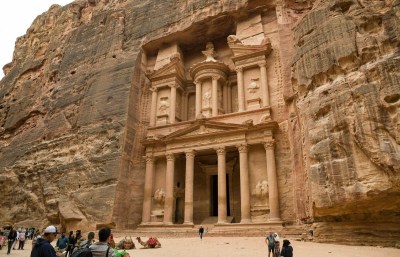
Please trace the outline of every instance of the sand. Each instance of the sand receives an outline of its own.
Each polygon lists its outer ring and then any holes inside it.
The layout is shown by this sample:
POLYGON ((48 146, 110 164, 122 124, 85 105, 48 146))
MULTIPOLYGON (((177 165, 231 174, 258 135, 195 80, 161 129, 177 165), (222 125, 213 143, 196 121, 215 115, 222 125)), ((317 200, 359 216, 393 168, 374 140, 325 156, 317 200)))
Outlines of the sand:
MULTIPOLYGON (((267 256, 267 249, 263 237, 257 237, 246 238, 234 237, 209 237, 205 236, 202 241, 198 238, 159 238, 163 248, 155 249, 140 249, 142 246, 135 242, 137 249, 128 251, 131 257, 141 256, 142 257, 160 257, 158 256, 176 257, 263 257, 267 256)), ((378 257, 382 256, 389 257, 400 257, 400 249, 392 248, 386 248, 366 246, 351 246, 305 242, 301 242, 290 240, 294 249, 294 257, 378 257)), ((29 257, 32 243, 29 239, 24 250, 13 250, 9 256, 18 257, 29 257)), ((6 249, 0 250, 0 256, 6 256, 6 249)), ((116 238, 117 243, 120 238, 116 238)))

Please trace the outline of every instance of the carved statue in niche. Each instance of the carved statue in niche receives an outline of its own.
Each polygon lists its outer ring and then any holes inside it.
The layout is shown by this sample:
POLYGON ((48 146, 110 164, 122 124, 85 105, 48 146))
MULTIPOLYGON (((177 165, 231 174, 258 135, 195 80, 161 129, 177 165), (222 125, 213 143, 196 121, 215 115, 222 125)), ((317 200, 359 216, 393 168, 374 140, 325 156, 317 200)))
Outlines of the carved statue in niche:
POLYGON ((160 114, 167 114, 169 107, 168 97, 164 97, 160 98, 160 104, 159 108, 160 114))
POLYGON ((214 59, 215 55, 214 46, 212 42, 208 42, 206 45, 206 50, 201 52, 206 56, 206 62, 216 62, 215 57, 214 59))
POLYGON ((256 198, 256 205, 265 205, 266 203, 267 198, 268 194, 268 182, 265 180, 261 181, 258 181, 257 185, 256 185, 254 193, 256 198))
POLYGON ((203 96, 203 107, 206 108, 210 107, 211 97, 211 93, 210 91, 206 91, 203 96))
POLYGON ((157 189, 154 194, 153 198, 156 205, 156 208, 159 208, 163 207, 165 199, 165 191, 164 193, 163 189, 157 189))
POLYGON ((189 107, 188 114, 189 119, 191 119, 195 118, 195 106, 192 105, 189 107))
POLYGON ((181 97, 177 97, 176 101, 176 105, 175 112, 177 117, 182 118, 180 117, 181 115, 180 116, 181 111, 180 113, 181 109, 181 97))
POLYGON ((259 78, 252 78, 250 83, 249 84, 247 88, 249 93, 252 94, 256 93, 258 91, 259 87, 258 83, 256 82, 259 81, 259 78))
POLYGON ((218 90, 218 106, 221 110, 223 107, 223 94, 221 90, 218 90))

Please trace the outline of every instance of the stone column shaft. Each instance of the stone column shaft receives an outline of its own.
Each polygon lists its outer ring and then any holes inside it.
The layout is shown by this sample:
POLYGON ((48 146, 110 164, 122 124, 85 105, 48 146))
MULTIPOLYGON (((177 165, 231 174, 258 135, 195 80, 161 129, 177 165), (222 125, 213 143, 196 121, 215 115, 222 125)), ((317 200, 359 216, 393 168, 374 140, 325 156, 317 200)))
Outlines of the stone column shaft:
POLYGON ((226 223, 227 221, 227 205, 226 184, 226 161, 225 150, 222 146, 215 151, 217 151, 218 159, 218 223, 226 223))
POLYGON ((156 122, 156 115, 157 101, 158 89, 156 88, 152 88, 152 100, 151 104, 150 119, 150 127, 155 126, 156 122))
POLYGON ((224 83, 223 88, 223 108, 226 114, 227 112, 228 114, 228 83, 224 83))
POLYGON ((144 191, 143 209, 142 216, 142 223, 147 223, 151 221, 151 209, 152 197, 153 185, 154 165, 154 159, 152 155, 147 155, 146 158, 146 165, 144 191))
POLYGON ((228 91, 227 102, 228 106, 227 108, 227 112, 230 113, 232 112, 232 89, 230 84, 228 84, 228 88, 227 93, 228 91))
POLYGON ((185 205, 184 220, 184 224, 193 224, 193 194, 194 172, 194 162, 195 152, 193 151, 189 151, 187 152, 186 153, 186 166, 185 187, 185 205))
POLYGON ((244 87, 243 72, 243 68, 237 68, 237 77, 238 95, 238 111, 241 112, 245 110, 245 105, 244 100, 245 102, 244 95, 244 87))
POLYGON ((275 161, 274 146, 274 142, 272 139, 271 141, 267 141, 265 144, 266 153, 267 171, 268 185, 270 212, 270 221, 281 221, 280 216, 279 204, 278 185, 276 170, 275 161))
POLYGON ((201 112, 202 106, 202 90, 201 86, 202 86, 200 81, 197 81, 195 82, 196 86, 196 100, 195 113, 195 117, 196 119, 201 112))
POLYGON ((174 198, 173 194, 174 188, 174 174, 175 158, 173 154, 167 154, 166 159, 167 157, 166 181, 165 179, 166 190, 165 194, 164 213, 164 224, 172 224, 173 209, 174 203, 174 198))
POLYGON ((259 64, 261 76, 261 84, 263 96, 263 106, 265 107, 270 106, 270 101, 269 90, 268 86, 267 73, 266 65, 264 62, 263 64, 259 64))
POLYGON ((175 123, 176 104, 176 85, 172 85, 170 89, 171 89, 170 95, 171 100, 170 107, 171 105, 169 117, 170 121, 170 123, 175 123))
POLYGON ((213 76, 212 79, 212 116, 217 116, 218 114, 218 78, 213 76))
POLYGON ((250 190, 249 183, 248 160, 248 154, 247 145, 242 145, 238 146, 240 162, 240 182, 241 204, 241 223, 251 223, 250 202, 250 190))

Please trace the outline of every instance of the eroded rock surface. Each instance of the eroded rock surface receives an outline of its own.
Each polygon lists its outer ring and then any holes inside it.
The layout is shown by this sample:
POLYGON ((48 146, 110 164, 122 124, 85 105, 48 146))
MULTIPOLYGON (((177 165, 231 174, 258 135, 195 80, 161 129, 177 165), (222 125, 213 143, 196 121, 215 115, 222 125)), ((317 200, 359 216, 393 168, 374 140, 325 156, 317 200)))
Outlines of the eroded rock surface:
POLYGON ((156 40, 176 41, 200 49, 191 35, 218 35, 221 26, 235 27, 236 22, 259 12, 262 18, 253 26, 242 30, 262 29, 272 42, 270 65, 271 109, 272 117, 280 124, 276 139, 276 154, 282 218, 287 224, 307 225, 314 233, 314 240, 353 243, 392 245, 400 235, 400 70, 400 1, 355 1, 351 0, 279 1, 267 4, 263 1, 192 1, 78 0, 64 7, 55 5, 35 19, 25 35, 17 39, 13 61, 2 68, 6 74, 0 83, 0 185, 3 195, 0 201, 0 221, 41 227, 49 223, 60 224, 67 229, 88 228, 106 224, 123 228, 135 228, 141 221, 145 164, 142 141, 149 123, 151 95, 145 69, 142 46, 153 48, 156 40), (342 237, 351 238, 352 242, 341 241, 342 237))

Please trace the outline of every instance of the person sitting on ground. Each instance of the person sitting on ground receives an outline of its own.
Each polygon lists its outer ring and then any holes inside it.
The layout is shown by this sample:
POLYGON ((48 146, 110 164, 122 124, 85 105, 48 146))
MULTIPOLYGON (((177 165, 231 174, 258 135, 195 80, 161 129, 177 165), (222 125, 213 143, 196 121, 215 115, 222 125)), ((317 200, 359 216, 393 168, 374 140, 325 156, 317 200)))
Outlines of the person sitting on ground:
POLYGON ((116 256, 113 248, 107 245, 110 239, 111 231, 109 228, 103 228, 101 229, 100 229, 98 234, 99 238, 99 242, 97 242, 93 244, 88 248, 90 248, 93 255, 93 257, 114 257, 116 256))
MULTIPOLYGON (((56 251, 55 250, 51 244, 52 241, 54 241, 58 233, 56 227, 51 225, 46 228, 43 236, 37 239, 36 243, 32 249, 30 257, 57 257, 56 251)), ((60 255, 59 253, 58 257, 62 257, 61 253, 60 255)))
POLYGON ((293 249, 291 245, 290 247, 290 241, 285 239, 286 240, 283 240, 282 250, 281 252, 281 256, 286 257, 293 257, 293 249))

